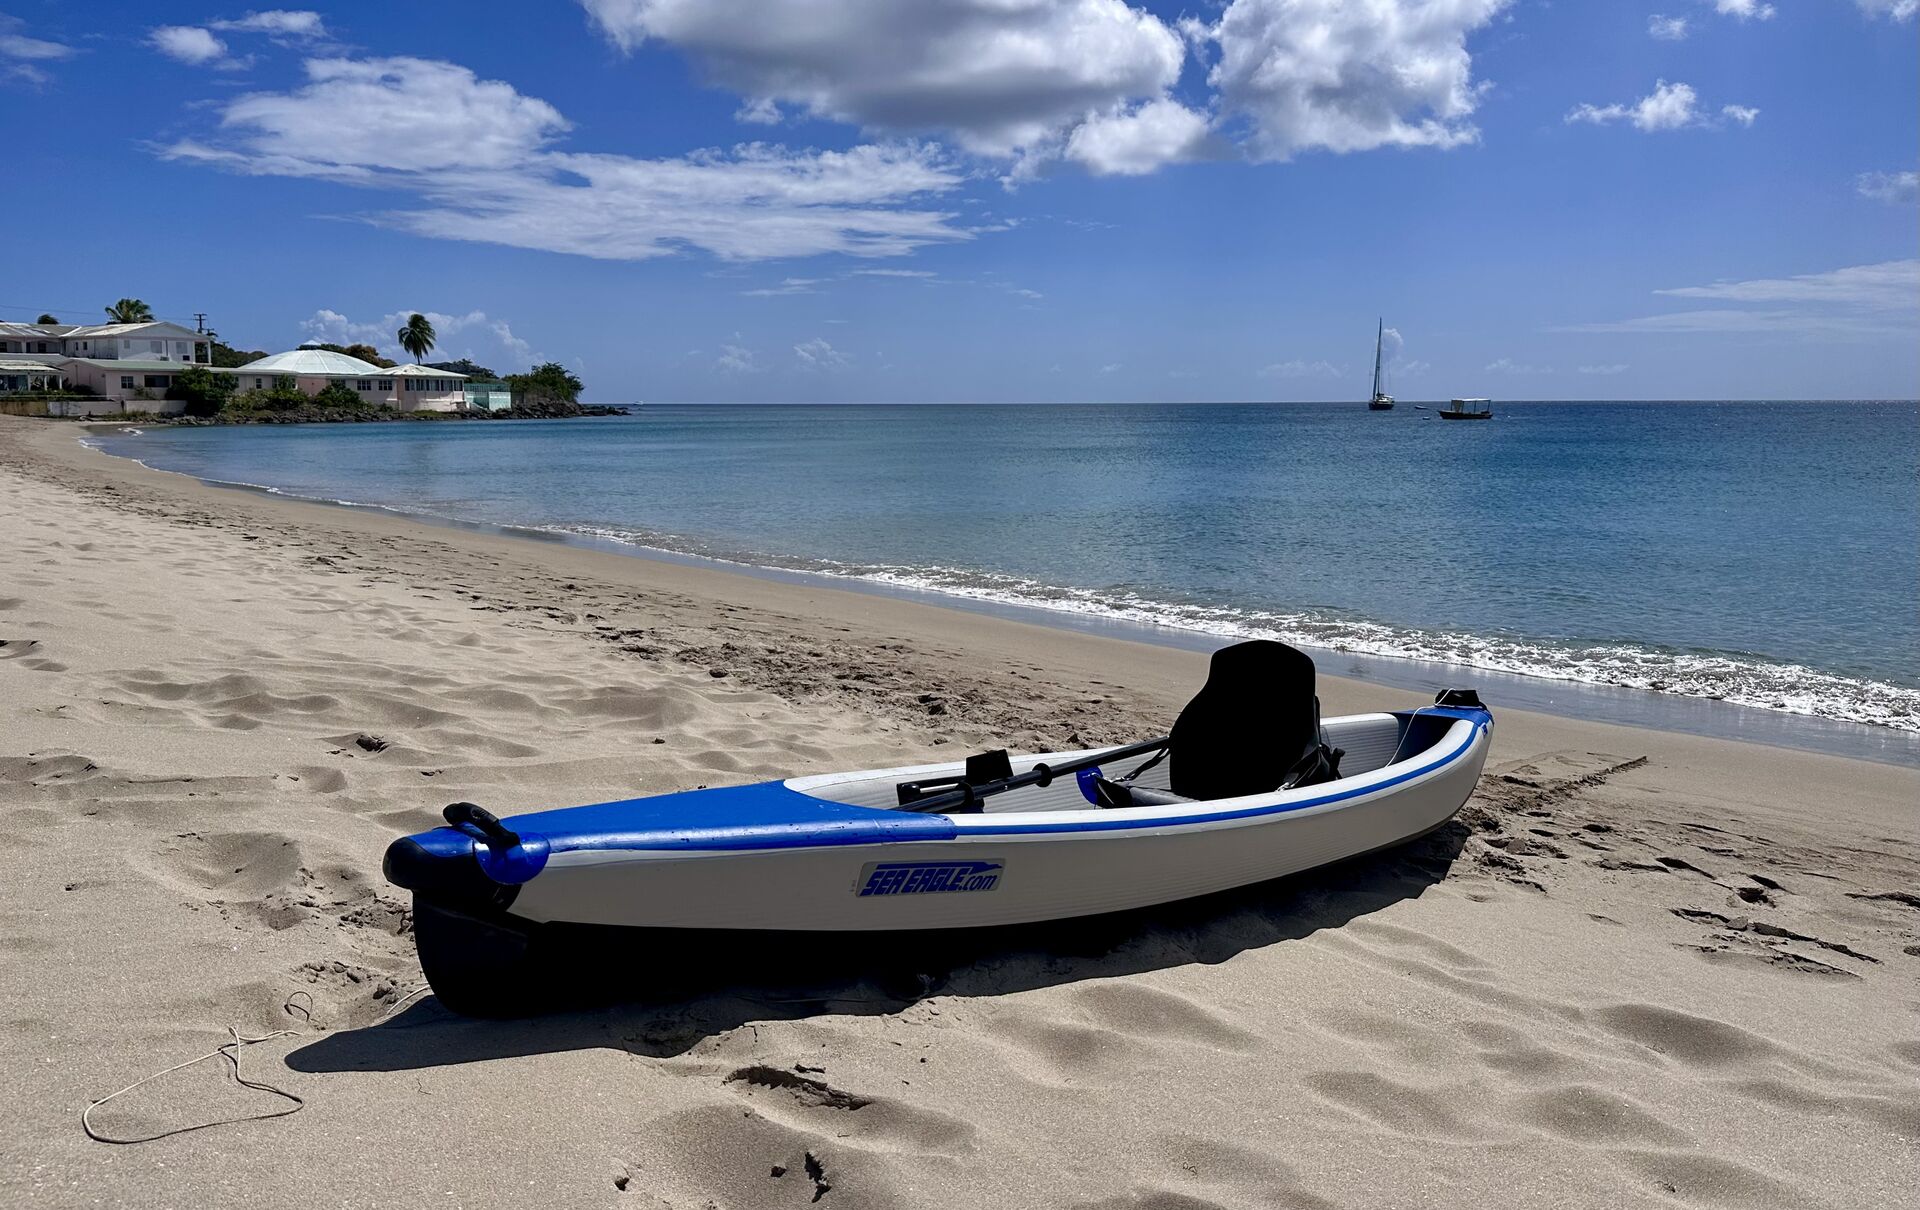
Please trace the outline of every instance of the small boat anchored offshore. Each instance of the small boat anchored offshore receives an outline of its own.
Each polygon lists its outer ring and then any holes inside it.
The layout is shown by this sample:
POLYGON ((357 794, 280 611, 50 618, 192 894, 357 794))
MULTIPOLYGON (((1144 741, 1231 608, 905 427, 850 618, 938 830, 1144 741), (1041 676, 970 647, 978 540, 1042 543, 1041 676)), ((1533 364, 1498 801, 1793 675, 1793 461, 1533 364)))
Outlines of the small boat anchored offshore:
POLYGON ((1445 407, 1438 409, 1437 414, 1444 420, 1483 420, 1492 419, 1491 400, 1483 398, 1475 398, 1465 399, 1455 398, 1445 407))
POLYGON ((1384 320, 1381 316, 1378 321, 1376 339, 1376 356, 1373 374, 1372 391, 1368 406, 1369 410, 1378 411, 1394 410, 1395 404, 1394 398, 1382 390, 1382 359, 1384 328, 1384 320))
POLYGON ((1285 644, 1257 639, 1214 652, 1207 681, 1165 736, 1115 748, 1037 754, 1014 761, 1001 749, 950 763, 813 775, 500 817, 468 802, 445 808, 446 826, 393 841, 384 858, 385 877, 413 893, 416 943, 426 977, 446 1008, 474 1015, 511 1015, 543 1007, 547 988, 584 968, 615 967, 667 979, 677 952, 699 960, 760 945, 797 953, 822 940, 901 938, 920 944, 946 934, 1127 911, 1242 887, 1402 844, 1445 824, 1472 794, 1489 748, 1493 718, 1472 689, 1446 689, 1430 707, 1321 720, 1311 658, 1285 644))

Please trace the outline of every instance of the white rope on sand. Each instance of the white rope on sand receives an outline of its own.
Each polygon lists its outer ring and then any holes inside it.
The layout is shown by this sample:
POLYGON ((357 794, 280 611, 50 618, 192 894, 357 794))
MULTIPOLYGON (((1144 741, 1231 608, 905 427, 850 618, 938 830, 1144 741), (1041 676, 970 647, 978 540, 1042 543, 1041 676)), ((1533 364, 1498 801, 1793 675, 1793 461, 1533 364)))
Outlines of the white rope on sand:
MULTIPOLYGON (((292 1115, 307 1106, 304 1098, 281 1088, 242 1076, 238 1054, 245 1047, 284 1037, 301 1037, 301 1031, 279 1030, 255 1037, 239 1035, 237 1027, 229 1025, 227 1030, 231 1039, 207 1053, 152 1074, 90 1103, 79 1117, 86 1136, 98 1142, 121 1145, 144 1143, 222 1125, 267 1120, 292 1115), (292 1104, 276 1110, 184 1126, 141 1137, 116 1137, 101 1133, 91 1122, 91 1113, 112 1100, 156 1080, 217 1057, 225 1058, 230 1065, 233 1079, 242 1086, 282 1098, 292 1104)), ((369 1028, 389 1020, 411 1001, 430 990, 424 983, 397 1000, 369 1028)), ((292 995, 282 1007, 290 1015, 295 1010, 292 995)), ((294 995, 307 995, 311 1004, 311 995, 297 991, 294 995)), ((310 1010, 302 1008, 302 1012, 310 1018, 310 1010)))
POLYGON ((81 1115, 81 1124, 88 1137, 96 1141, 113 1144, 138 1144, 227 1124, 276 1118, 299 1112, 306 1105, 303 1098, 278 1087, 246 1078, 240 1071, 239 1052, 244 1047, 283 1037, 298 1036, 298 1031, 280 1030, 256 1037, 241 1036, 235 1027, 228 1026, 230 1040, 207 1053, 148 1076, 89 1104, 81 1115), (101 1133, 89 1120, 96 1109, 122 1095, 163 1077, 217 1057, 223 1057, 230 1063, 233 1077, 243 1087, 268 1093, 291 1102, 288 1106, 276 1110, 184 1126, 141 1137, 117 1137, 101 1133))

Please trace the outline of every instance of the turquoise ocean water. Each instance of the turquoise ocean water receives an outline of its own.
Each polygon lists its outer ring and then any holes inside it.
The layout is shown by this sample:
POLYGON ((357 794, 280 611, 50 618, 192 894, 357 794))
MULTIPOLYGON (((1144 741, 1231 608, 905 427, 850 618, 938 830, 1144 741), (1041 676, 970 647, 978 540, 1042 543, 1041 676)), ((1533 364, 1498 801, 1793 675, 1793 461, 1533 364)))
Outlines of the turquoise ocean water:
POLYGON ((1920 411, 1914 403, 1729 403, 1504 403, 1491 423, 1442 423, 1413 408, 1370 414, 1360 404, 1188 405, 649 407, 633 417, 570 421, 156 429, 98 439, 109 451, 214 481, 468 521, 538 529, 627 545, 1220 635, 1272 636, 1317 647, 1462 664, 1544 678, 1650 690, 1916 732, 1920 722, 1920 411))

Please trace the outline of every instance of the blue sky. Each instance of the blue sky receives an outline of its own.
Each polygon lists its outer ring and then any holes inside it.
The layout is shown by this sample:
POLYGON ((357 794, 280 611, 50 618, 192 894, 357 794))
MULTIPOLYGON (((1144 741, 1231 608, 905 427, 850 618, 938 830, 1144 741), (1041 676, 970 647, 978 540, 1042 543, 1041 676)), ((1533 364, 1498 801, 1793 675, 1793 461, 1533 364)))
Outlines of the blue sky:
POLYGON ((391 340, 397 313, 436 315, 443 356, 469 355, 503 370, 550 358, 577 368, 595 399, 673 401, 957 401, 1362 399, 1377 315, 1395 332, 1390 386, 1403 398, 1827 398, 1920 396, 1919 0, 1673 0, 1596 4, 1518 0, 1199 0, 1182 6, 1089 0, 592 0, 567 4, 439 3, 299 9, 13 0, 0 10, 0 91, 13 155, 0 194, 12 224, 0 319, 97 320, 113 298, 137 295, 169 319, 204 312, 232 344, 276 350, 309 338, 391 340))

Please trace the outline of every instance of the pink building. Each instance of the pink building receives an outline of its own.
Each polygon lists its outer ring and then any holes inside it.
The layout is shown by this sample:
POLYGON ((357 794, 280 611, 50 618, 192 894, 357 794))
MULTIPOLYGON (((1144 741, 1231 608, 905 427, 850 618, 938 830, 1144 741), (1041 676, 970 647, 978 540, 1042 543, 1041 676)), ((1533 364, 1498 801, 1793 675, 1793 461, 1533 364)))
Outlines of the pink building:
POLYGON ((417 365, 383 368, 342 353, 316 348, 306 347, 270 356, 229 371, 238 378, 240 391, 272 388, 277 377, 292 377, 301 393, 315 395, 332 383, 354 391, 368 405, 392 407, 401 411, 455 411, 465 405, 464 375, 417 365))

